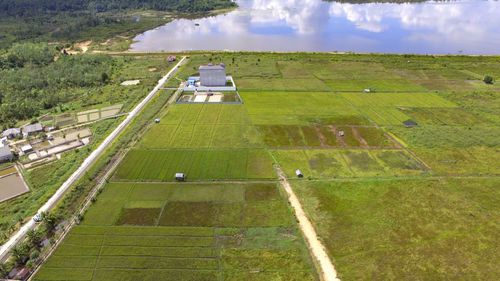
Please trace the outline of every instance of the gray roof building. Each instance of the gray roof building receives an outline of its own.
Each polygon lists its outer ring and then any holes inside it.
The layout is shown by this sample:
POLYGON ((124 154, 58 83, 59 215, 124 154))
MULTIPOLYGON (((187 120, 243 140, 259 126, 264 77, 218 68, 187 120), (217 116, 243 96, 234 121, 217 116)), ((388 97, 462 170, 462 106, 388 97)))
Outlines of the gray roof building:
POLYGON ((2 137, 5 137, 9 139, 12 139, 16 137, 21 134, 21 130, 18 128, 11 128, 4 131, 3 130, 2 137))
POLYGON ((200 85, 208 87, 213 86, 225 86, 227 81, 226 76, 226 68, 225 64, 216 65, 210 64, 208 65, 204 65, 199 67, 200 75, 200 85))
POLYGON ((35 124, 33 124, 27 125, 22 127, 23 133, 23 134, 28 135, 30 135, 34 133, 41 132, 43 131, 43 128, 41 124, 39 123, 35 124))
POLYGON ((12 154, 8 145, 7 138, 5 137, 1 139, 0 140, 0 161, 5 161, 13 158, 13 154, 12 154))

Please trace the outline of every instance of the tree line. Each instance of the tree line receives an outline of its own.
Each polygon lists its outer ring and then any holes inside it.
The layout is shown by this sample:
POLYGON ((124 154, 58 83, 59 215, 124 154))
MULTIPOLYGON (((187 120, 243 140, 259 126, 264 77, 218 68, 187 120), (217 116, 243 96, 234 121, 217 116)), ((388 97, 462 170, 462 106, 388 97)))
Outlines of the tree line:
POLYGON ((80 11, 84 10, 92 13, 103 12, 112 10, 131 9, 147 9, 163 11, 182 12, 188 13, 209 11, 216 9, 232 7, 237 5, 230 0, 42 0, 18 0, 14 1, 10 0, 0 0, 0 16, 15 17, 33 17, 40 16, 41 14, 62 12, 71 11, 80 11))

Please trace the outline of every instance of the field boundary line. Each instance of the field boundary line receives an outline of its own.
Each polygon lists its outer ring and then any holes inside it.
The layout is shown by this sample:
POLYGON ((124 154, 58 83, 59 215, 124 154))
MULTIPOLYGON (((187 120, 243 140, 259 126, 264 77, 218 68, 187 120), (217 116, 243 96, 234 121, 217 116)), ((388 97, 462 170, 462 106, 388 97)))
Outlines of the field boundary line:
POLYGON ((299 200, 295 194, 283 171, 277 166, 275 166, 276 171, 280 180, 280 183, 286 192, 288 201, 294 210, 295 211, 295 215, 298 221, 299 227, 309 247, 310 252, 319 264, 321 272, 320 279, 324 281, 341 281, 337 276, 337 273, 331 260, 328 255, 324 246, 319 240, 315 230, 312 224, 305 213, 299 200))

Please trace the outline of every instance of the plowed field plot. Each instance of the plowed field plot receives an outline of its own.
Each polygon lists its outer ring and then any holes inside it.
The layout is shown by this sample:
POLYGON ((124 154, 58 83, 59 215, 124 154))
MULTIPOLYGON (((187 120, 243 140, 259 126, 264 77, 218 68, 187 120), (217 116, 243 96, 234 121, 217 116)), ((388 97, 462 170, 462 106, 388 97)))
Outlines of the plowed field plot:
POLYGON ((319 147, 327 148, 330 147, 363 147, 386 148, 395 147, 396 144, 389 139, 381 130, 375 127, 361 127, 339 126, 306 126, 284 125, 263 125, 257 126, 262 136, 264 142, 268 147, 273 149, 282 148, 319 147))
POLYGON ((64 274, 64 280, 245 280, 250 277, 259 280, 318 280, 306 247, 299 233, 289 207, 275 182, 257 183, 227 184, 113 183, 107 185, 95 204, 90 207, 81 225, 74 228, 36 276, 35 280, 60 280, 60 274, 64 274), (112 217, 105 222, 100 216, 112 217), (109 213, 108 209, 115 209, 114 214, 109 213))
POLYGON ((330 255, 335 257, 335 264, 341 280, 386 280, 389 275, 396 276, 400 279, 427 279, 430 273, 433 279, 453 280, 462 278, 465 274, 479 280, 488 280, 500 274, 497 264, 498 254, 494 245, 498 244, 497 226, 493 218, 500 216, 500 209, 496 201, 499 195, 498 181, 494 179, 421 179, 423 180, 341 181, 332 182, 324 181, 295 183, 294 188, 303 203, 304 208, 330 255), (482 266, 463 267, 463 264, 481 264, 482 266), (404 266, 400 266, 403 259, 404 266))
POLYGON ((425 173, 426 169, 416 160, 404 150, 376 150, 358 149, 354 150, 346 149, 312 149, 310 150, 273 150, 272 152, 288 177, 296 177, 295 172, 298 168, 302 171, 305 177, 316 178, 328 178, 367 177, 383 177, 399 175, 412 175, 425 173))

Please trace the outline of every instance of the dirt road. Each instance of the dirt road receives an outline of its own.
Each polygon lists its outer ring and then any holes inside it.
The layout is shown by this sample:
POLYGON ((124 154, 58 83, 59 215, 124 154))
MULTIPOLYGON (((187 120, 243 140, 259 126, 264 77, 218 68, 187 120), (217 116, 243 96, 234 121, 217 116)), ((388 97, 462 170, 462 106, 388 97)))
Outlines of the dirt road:
POLYGON ((280 183, 287 193, 288 200, 295 212, 295 215, 299 223, 299 227, 303 234, 309 247, 311 253, 313 257, 319 265, 321 270, 321 280, 326 281, 341 281, 337 277, 337 273, 329 257, 326 252, 325 248, 319 240, 313 226, 307 217, 300 202, 295 194, 284 173, 279 167, 276 167, 280 181, 280 183))

